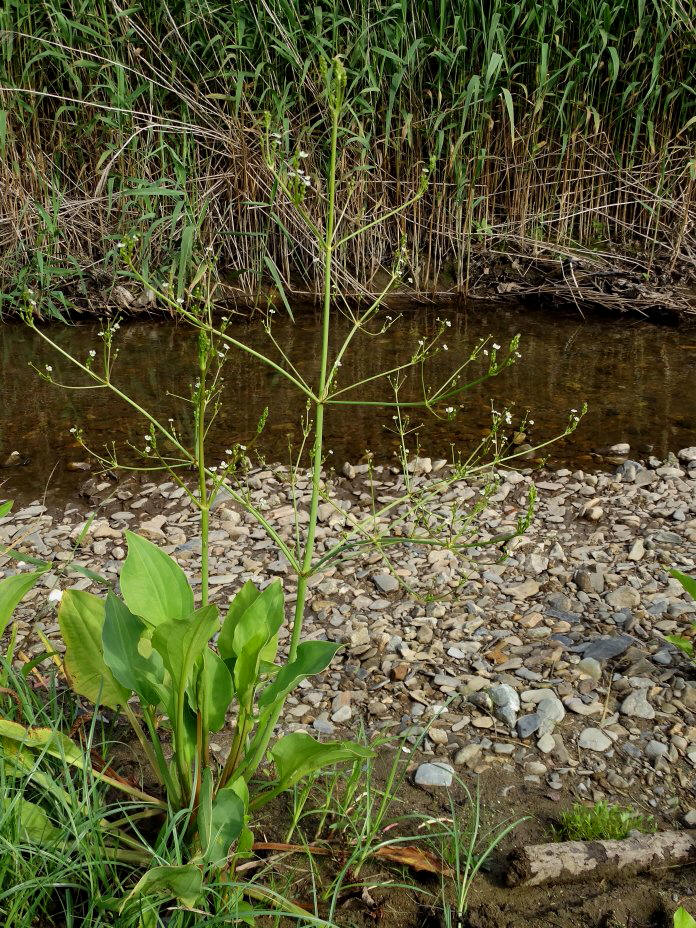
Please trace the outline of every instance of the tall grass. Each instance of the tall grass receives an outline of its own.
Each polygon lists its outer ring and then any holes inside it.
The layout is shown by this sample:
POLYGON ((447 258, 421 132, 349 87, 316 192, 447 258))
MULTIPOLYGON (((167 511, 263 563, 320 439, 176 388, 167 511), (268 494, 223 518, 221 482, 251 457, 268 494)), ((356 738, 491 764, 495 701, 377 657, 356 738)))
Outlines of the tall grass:
MULTIPOLYGON (((312 246, 292 203, 279 205, 280 222, 272 222, 263 206, 276 196, 261 154, 262 114, 281 132, 288 157, 305 148, 309 175, 319 176, 327 144, 316 124, 319 59, 342 53, 348 70, 352 123, 341 172, 350 188, 347 220, 388 209, 417 187, 422 164, 436 155, 435 184, 405 216, 348 244, 336 258, 347 287, 368 286, 406 234, 415 288, 465 286, 473 280, 472 254, 481 249, 555 258, 584 248, 608 259, 617 252, 645 271, 693 262, 696 250, 693 226, 696 44, 693 39, 693 7, 688 0, 362 0, 304 3, 299 0, 147 0, 129 5, 110 0, 6 0, 0 19, 0 238, 3 276, 21 266, 18 286, 30 283, 45 289, 82 269, 108 280, 118 235, 136 226, 144 237, 143 261, 170 265, 172 278, 182 290, 197 241, 215 245, 231 278, 251 294, 262 279, 279 275, 300 289, 316 289, 312 246)), ((312 214, 314 190, 305 202, 312 214)))

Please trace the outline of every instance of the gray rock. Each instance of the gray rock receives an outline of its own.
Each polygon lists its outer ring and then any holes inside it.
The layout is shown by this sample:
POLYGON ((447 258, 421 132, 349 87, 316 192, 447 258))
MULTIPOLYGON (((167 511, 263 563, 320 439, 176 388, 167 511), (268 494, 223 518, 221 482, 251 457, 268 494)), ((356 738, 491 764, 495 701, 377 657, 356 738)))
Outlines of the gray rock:
POLYGON ((541 737, 537 743, 537 747, 542 753, 547 754, 554 750, 555 746, 555 741, 553 735, 546 733, 541 737))
POLYGON ((652 658, 654 662, 661 666, 670 666, 672 662, 672 657, 669 648, 666 647, 661 649, 652 655, 652 658))
POLYGON ((423 763, 417 769, 415 775, 415 782, 417 785, 430 787, 450 787, 453 779, 454 770, 450 764, 435 762, 437 763, 423 763))
POLYGON ((621 463, 617 469, 616 474, 629 482, 633 482, 638 474, 645 470, 644 466, 639 462, 630 459, 621 463))
POLYGON ((565 716, 565 709, 561 701, 553 694, 545 697, 537 704, 536 713, 539 718, 544 722, 548 722, 557 723, 563 720, 565 716))
POLYGON ((678 451, 677 457, 681 461, 688 464, 696 462, 696 446, 689 446, 691 447, 684 448, 678 451))
POLYGON ((331 735, 335 732, 335 727, 328 719, 316 718, 312 724, 314 729, 322 734, 331 735))
POLYGON ((482 751, 481 745, 472 743, 461 748, 455 756, 454 761, 456 765, 467 765, 475 763, 481 755, 482 751))
POLYGON ((508 684, 501 684, 491 688, 487 691, 493 705, 497 708, 501 708, 505 707, 510 708, 514 713, 519 712, 520 706, 520 697, 516 690, 508 684))
POLYGON ((669 749, 667 745, 653 739, 648 742, 648 743, 645 749, 645 753, 648 758, 653 761, 656 761, 668 754, 669 749))
POLYGON ((383 592, 388 593, 397 591, 399 588, 399 583, 395 576, 388 573, 381 573, 373 575, 372 579, 374 584, 383 592))
POLYGON ((612 746, 612 740, 599 728, 590 727, 583 730, 580 735, 578 742, 579 748, 583 750, 591 750, 597 752, 604 752, 612 746))
POLYGON ((352 709, 350 705, 343 705, 331 714, 331 720, 335 723, 340 724, 349 721, 352 717, 352 709))
POLYGON ((606 597, 606 601, 608 605, 617 610, 634 608, 640 604, 640 594, 632 587, 627 585, 623 585, 609 592, 606 597))
POLYGON ((597 570, 590 570, 582 568, 576 571, 573 578, 574 582, 580 591, 590 594, 602 594, 605 584, 603 573, 597 570))
POLYGON ((692 809, 684 815, 684 823, 689 827, 696 827, 696 809, 692 809))
POLYGON ((501 684, 488 690, 487 694, 491 700, 493 716, 507 724, 509 728, 514 728, 520 707, 520 700, 519 695, 513 687, 507 684, 501 684))
POLYGON ((614 658, 624 653, 635 641, 632 637, 625 635, 618 636, 603 636, 595 639, 584 646, 583 651, 584 658, 592 658, 600 663, 607 660, 614 658))
POLYGON ((542 720, 536 712, 534 712, 520 717, 517 721, 517 729, 518 733, 521 738, 528 738, 538 730, 542 724, 542 720))
POLYGON ((577 665, 578 670, 596 681, 600 680, 602 673, 601 665, 595 657, 588 656, 583 658, 577 665))
POLYGON ((648 701, 646 695, 645 689, 641 687, 632 691, 623 701, 620 708, 621 713, 630 717, 650 720, 655 717, 655 711, 648 701))

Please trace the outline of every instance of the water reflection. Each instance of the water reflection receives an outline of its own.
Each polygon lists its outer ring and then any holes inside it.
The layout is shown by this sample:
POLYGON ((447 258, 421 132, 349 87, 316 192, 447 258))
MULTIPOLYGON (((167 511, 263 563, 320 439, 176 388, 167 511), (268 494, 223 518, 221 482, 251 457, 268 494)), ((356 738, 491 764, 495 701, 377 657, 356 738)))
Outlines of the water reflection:
MULTIPOLYGON (((448 457, 454 452, 466 452, 488 427, 491 398, 498 408, 509 403, 534 418, 535 441, 563 428, 570 409, 587 402, 590 410, 577 433, 552 449, 552 462, 588 465, 587 452, 625 440, 639 453, 663 454, 696 442, 694 410, 696 395, 696 333, 691 329, 667 329, 648 324, 589 320, 496 307, 467 313, 446 309, 408 311, 385 335, 359 337, 340 370, 342 386, 399 363, 414 350, 419 338, 435 330, 437 316, 451 320, 446 339, 449 348, 429 368, 429 381, 438 385, 481 336, 493 335, 501 344, 521 331, 523 360, 499 377, 468 393, 454 423, 414 414, 411 424, 424 423, 417 436, 425 453, 448 457)), ((69 364, 51 355, 38 337, 20 325, 0 326, 0 465, 15 449, 28 464, 0 469, 1 496, 36 497, 47 487, 55 502, 74 491, 85 475, 68 469, 68 464, 85 458, 69 429, 81 424, 93 448, 112 441, 122 448, 129 439, 142 444, 143 424, 129 408, 105 390, 92 392, 59 390, 41 381, 28 364, 52 364, 54 377, 68 383, 79 382, 69 364)), ((269 460, 287 460, 289 446, 298 444, 305 403, 280 377, 232 350, 226 372, 225 402, 211 435, 213 449, 221 454, 232 441, 248 441, 266 405, 271 409, 259 448, 269 460)), ((189 329, 168 323, 146 322, 122 325, 115 378, 142 405, 183 422, 184 405, 175 395, 188 395, 194 374, 195 336, 189 329)), ((368 449, 381 461, 391 461, 397 444, 388 412, 346 407, 332 409, 324 432, 335 462, 360 459, 368 449)), ((315 316, 304 314, 294 323, 278 320, 273 333, 302 373, 311 379, 318 365, 318 326, 315 316)), ((82 359, 97 344, 97 324, 51 329, 56 340, 82 359)), ((268 340, 260 324, 239 322, 232 333, 261 350, 268 350, 268 340)), ((390 397, 389 390, 370 388, 363 398, 390 397)), ((335 351, 348 323, 335 327, 332 346, 335 351)))

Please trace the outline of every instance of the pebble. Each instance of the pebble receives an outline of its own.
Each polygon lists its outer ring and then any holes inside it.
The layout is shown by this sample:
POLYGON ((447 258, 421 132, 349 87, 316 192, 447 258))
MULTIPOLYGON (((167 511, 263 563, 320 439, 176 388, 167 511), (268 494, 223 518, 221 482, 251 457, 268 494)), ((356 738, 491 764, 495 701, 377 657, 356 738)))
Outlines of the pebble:
POLYGON ((456 765, 468 765, 475 761, 477 761, 483 751, 479 744, 472 743, 464 746, 456 754, 454 760, 456 765))
POLYGON ((394 576, 387 573, 381 573, 373 575, 373 583, 383 592, 388 593, 397 591, 399 588, 399 580, 394 576))
POLYGON ((449 787, 452 785, 454 770, 449 764, 441 763, 423 763, 417 769, 415 775, 415 782, 417 785, 430 787, 449 787))
POLYGON ((602 674, 602 669, 598 660, 593 657, 584 657, 577 665, 578 670, 595 681, 600 681, 602 674))
POLYGON ((626 697, 621 704, 620 709, 621 713, 632 718, 637 718, 647 720, 651 720, 655 718, 655 711, 647 699, 644 688, 637 688, 626 697))
POLYGON ((578 740, 578 745, 581 750, 591 750, 597 752, 603 752, 609 749, 612 745, 612 741, 603 731, 598 728, 587 728, 582 731, 578 740))
MULTIPOLYGON (((616 790, 664 807, 666 794, 681 799, 680 818, 694 811, 683 805, 696 769, 696 690, 686 658, 664 639, 666 635, 685 634, 696 621, 696 608, 663 565, 696 574, 696 446, 660 461, 623 461, 615 473, 501 471, 499 490, 478 518, 485 539, 506 531, 525 502, 532 478, 539 488, 535 519, 524 536, 512 542, 506 563, 491 564, 490 549, 473 550, 466 561, 413 544, 390 549, 391 573, 376 554, 337 562, 311 581, 305 638, 344 644, 329 668, 297 688, 280 723, 285 730, 305 729, 319 738, 347 738, 362 724, 371 736, 399 724, 415 732, 412 743, 430 726, 422 745, 438 759, 416 765, 415 780, 423 785, 452 785, 454 765, 477 772, 494 763, 516 771, 517 778, 592 799, 616 790)), ((33 632, 40 627, 60 649, 50 590, 74 586, 100 592, 88 578, 61 575, 87 517, 96 509, 99 513, 77 552, 77 561, 114 580, 126 555, 124 528, 144 533, 173 554, 194 582, 200 571, 200 526, 182 490, 173 484, 112 483, 92 477, 89 510, 81 501, 55 517, 38 500, 0 521, 0 545, 20 536, 30 555, 52 557, 55 566, 16 613, 22 649, 33 656, 45 648, 33 632)), ((224 611, 231 596, 247 578, 263 585, 276 573, 283 576, 288 615, 294 603, 295 583, 288 565, 254 522, 225 493, 218 493, 211 514, 211 597, 224 611)), ((390 504, 402 490, 388 467, 346 464, 342 475, 327 470, 324 501, 320 504, 317 557, 339 541, 347 523, 338 510, 344 505, 356 521, 371 517, 373 499, 390 504)), ((293 544, 294 518, 291 496, 274 469, 254 469, 248 476, 252 499, 263 503, 283 538, 293 544)), ((420 457, 412 469, 412 484, 420 490, 445 472, 446 463, 420 457)), ((462 480, 442 493, 441 513, 451 513, 452 502, 477 499, 480 483, 462 480)), ((295 483, 301 526, 306 520, 310 485, 301 473, 295 483)), ((406 508, 397 510, 405 534, 415 531, 406 508)), ((28 568, 0 560, 0 577, 28 568)), ((287 626, 279 634, 281 659, 288 651, 287 626)))
POLYGON ((528 738, 541 727, 542 720, 537 713, 532 713, 520 717, 517 721, 517 730, 520 738, 528 738))
POLYGON ((610 591, 606 596, 606 602, 613 608, 619 610, 636 607, 640 604, 640 595, 637 590, 631 586, 623 585, 614 590, 610 591))

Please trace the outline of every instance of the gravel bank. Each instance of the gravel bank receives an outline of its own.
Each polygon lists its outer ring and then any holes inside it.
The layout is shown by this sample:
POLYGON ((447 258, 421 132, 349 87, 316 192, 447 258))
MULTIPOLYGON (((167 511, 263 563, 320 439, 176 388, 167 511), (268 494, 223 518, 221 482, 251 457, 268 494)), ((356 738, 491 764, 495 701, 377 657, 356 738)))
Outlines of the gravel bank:
MULTIPOLYGON (((447 785, 452 774, 504 768, 529 784, 542 785, 558 796, 643 802, 683 818, 696 808, 696 672, 664 636, 691 633, 696 607, 666 572, 665 565, 696 573, 696 447, 663 461, 623 462, 615 473, 504 472, 498 491, 479 519, 486 537, 505 531, 524 510, 530 481, 539 488, 535 520, 504 563, 496 563, 492 549, 479 549, 465 562, 446 551, 408 546, 391 551, 394 570, 387 570, 378 553, 342 562, 313 580, 305 631, 307 637, 328 637, 346 644, 322 679, 310 679, 287 704, 283 725, 329 736, 354 732, 361 721, 369 730, 408 731, 413 740, 432 721, 415 773, 421 786, 447 785), (412 594, 438 590, 438 598, 421 602, 412 594)), ((199 559, 198 521, 183 491, 172 484, 91 482, 88 499, 51 516, 38 502, 0 520, 0 539, 42 557, 68 562, 86 512, 99 510, 78 552, 77 561, 114 578, 125 555, 124 528, 141 532, 170 551, 195 580, 199 559)), ((247 577, 263 584, 275 575, 283 578, 289 603, 295 588, 286 564, 252 520, 222 499, 212 517, 211 599, 223 606, 247 577)), ((61 584, 93 589, 86 577, 46 575, 45 582, 19 610, 21 651, 32 654, 42 649, 36 628, 56 639, 55 604, 48 601, 48 589, 61 584)), ((256 471, 250 475, 251 493, 286 538, 292 538, 295 523, 289 497, 272 470, 256 471)), ((330 480, 330 491, 354 515, 369 512, 372 496, 364 469, 348 465, 330 480)), ((320 507, 319 551, 339 539, 345 518, 328 503, 320 507)), ((381 501, 397 495, 399 479, 387 469, 376 469, 374 491, 381 501)), ((479 488, 458 482, 442 496, 442 513, 453 499, 475 499, 479 488)), ((420 459, 413 479, 426 484, 445 463, 420 459)), ((0 557, 0 576, 16 571, 16 563, 0 557)), ((296 487, 301 501, 309 494, 306 480, 296 487)), ((222 757, 227 747, 221 737, 215 747, 222 757)))

